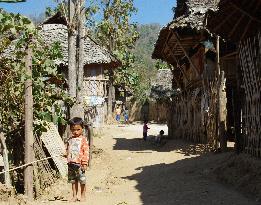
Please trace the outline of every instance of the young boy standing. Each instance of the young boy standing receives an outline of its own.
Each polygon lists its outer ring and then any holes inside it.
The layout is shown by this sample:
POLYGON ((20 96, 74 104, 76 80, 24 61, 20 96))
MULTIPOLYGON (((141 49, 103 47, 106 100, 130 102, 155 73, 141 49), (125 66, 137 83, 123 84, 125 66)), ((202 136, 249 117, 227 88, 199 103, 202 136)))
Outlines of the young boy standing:
POLYGON ((73 196, 72 201, 77 201, 78 188, 78 184, 80 183, 81 197, 81 201, 85 201, 85 195, 86 189, 85 185, 86 183, 86 179, 85 172, 87 168, 89 157, 89 148, 87 140, 83 135, 83 121, 82 119, 78 117, 74 117, 69 121, 70 129, 72 135, 69 139, 67 143, 66 150, 66 154, 68 165, 68 182, 72 184, 72 192, 73 196))

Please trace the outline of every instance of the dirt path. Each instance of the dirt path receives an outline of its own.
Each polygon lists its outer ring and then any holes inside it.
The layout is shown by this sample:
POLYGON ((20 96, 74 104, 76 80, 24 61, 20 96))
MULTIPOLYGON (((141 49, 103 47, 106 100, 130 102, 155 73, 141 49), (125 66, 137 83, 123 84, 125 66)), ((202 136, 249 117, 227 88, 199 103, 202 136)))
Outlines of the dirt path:
MULTIPOLYGON (((96 147, 96 152, 92 168, 88 173, 88 200, 83 204, 98 205, 172 205, 218 205, 222 204, 235 205, 252 205, 259 204, 235 191, 211 180, 209 176, 211 170, 221 158, 227 157, 227 155, 221 155, 209 154, 198 156, 202 153, 201 146, 191 146, 183 142, 175 140, 171 140, 161 147, 154 145, 150 141, 145 142, 140 139, 142 134, 142 125, 137 124, 124 127, 120 127, 113 125, 106 127, 105 131, 103 136, 95 138, 94 143, 96 147)), ((57 205, 67 203, 64 199, 69 197, 70 186, 63 182, 58 188, 53 188, 48 196, 38 201, 36 204, 53 204, 57 205), (54 202, 48 200, 57 198, 54 202), (59 201, 57 196, 61 196, 59 201)), ((156 135, 162 128, 166 134, 167 128, 165 125, 150 125, 151 129, 149 134, 156 135)), ((82 204, 78 201, 76 204, 82 204)))

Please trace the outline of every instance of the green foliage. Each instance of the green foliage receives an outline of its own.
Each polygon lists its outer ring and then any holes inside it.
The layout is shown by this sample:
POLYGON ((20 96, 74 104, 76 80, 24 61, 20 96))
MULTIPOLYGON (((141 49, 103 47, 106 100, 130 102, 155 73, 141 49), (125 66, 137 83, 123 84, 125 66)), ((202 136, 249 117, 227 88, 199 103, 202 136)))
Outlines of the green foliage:
POLYGON ((62 80, 57 71, 57 67, 54 62, 54 60, 61 57, 60 47, 57 43, 49 47, 45 45, 45 44, 38 35, 36 30, 28 19, 22 16, 1 12, 0 15, 0 40, 1 44, 0 51, 0 81, 1 85, 0 90, 0 123, 5 133, 9 133, 12 131, 23 127, 24 117, 24 84, 28 77, 25 73, 25 65, 24 61, 26 53, 26 48, 31 38, 34 41, 28 45, 32 48, 33 54, 32 64, 33 78, 34 115, 34 130, 36 134, 44 131, 46 122, 55 120, 58 122, 64 122, 64 115, 59 100, 62 100, 71 104, 72 102, 65 92, 62 86, 58 86, 49 79, 53 78, 62 80), (12 28, 13 32, 10 32, 10 28, 12 28), (19 40, 11 41, 16 38, 19 40))
POLYGON ((135 87, 134 94, 135 99, 139 101, 144 102, 149 98, 152 85, 152 83, 155 79, 157 74, 157 70, 162 69, 166 66, 168 66, 159 61, 155 60, 152 59, 151 56, 154 49, 154 45, 157 40, 159 32, 161 28, 162 27, 158 24, 148 24, 144 25, 140 25, 137 27, 140 35, 140 37, 135 44, 135 48, 132 51, 135 57, 135 67, 136 73, 140 76, 138 85, 135 87))
POLYGON ((19 37, 25 30, 24 31, 25 27, 28 31, 34 29, 34 27, 30 20, 18 14, 8 13, 7 13, 2 10, 0 10, 0 53, 10 45, 11 41, 19 37))
POLYGON ((157 60, 155 66, 157 70, 165 69, 169 69, 169 64, 166 63, 160 60, 157 60))
POLYGON ((114 53, 118 59, 122 62, 122 66, 114 72, 114 84, 119 85, 126 86, 132 89, 138 84, 138 80, 139 76, 135 71, 134 56, 131 51, 134 47, 135 43, 139 36, 136 24, 130 23, 130 19, 133 13, 137 11, 133 4, 133 0, 114 0, 108 1, 105 0, 100 2, 100 7, 103 12, 103 18, 97 25, 95 32, 97 39, 99 39, 100 43, 104 46, 110 51, 114 53))

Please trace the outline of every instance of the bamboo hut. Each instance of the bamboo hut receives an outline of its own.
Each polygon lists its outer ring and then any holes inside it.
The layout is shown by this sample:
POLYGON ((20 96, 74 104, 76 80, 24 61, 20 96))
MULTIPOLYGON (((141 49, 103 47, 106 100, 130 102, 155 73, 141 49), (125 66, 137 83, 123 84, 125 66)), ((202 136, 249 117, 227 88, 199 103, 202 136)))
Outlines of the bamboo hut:
POLYGON ((172 65, 173 83, 173 88, 176 92, 172 97, 172 104, 170 107, 168 125, 170 137, 186 139, 195 142, 208 143, 213 146, 218 147, 218 141, 223 141, 217 137, 223 135, 218 133, 219 127, 222 121, 223 131, 226 127, 226 103, 225 78, 219 70, 218 58, 219 54, 216 45, 216 40, 209 31, 205 28, 206 16, 207 10, 216 10, 218 1, 203 0, 179 0, 177 4, 174 20, 161 30, 152 55, 153 59, 160 59, 167 62, 172 65), (218 105, 220 109, 216 109, 218 105))
POLYGON ((235 0, 221 0, 216 11, 208 11, 208 17, 207 28, 212 32, 220 36, 226 41, 225 46, 221 49, 223 54, 221 57, 221 69, 228 70, 226 71, 236 70, 236 82, 237 82, 231 92, 236 96, 234 104, 235 104, 234 119, 237 147, 239 151, 244 151, 256 157, 261 157, 261 134, 260 130, 261 122, 261 108, 260 110, 261 101, 260 97, 261 93, 261 12, 261 0, 254 0, 250 1, 244 0, 239 1, 235 0), (233 44, 233 47, 228 47, 227 44, 233 44))
MULTIPOLYGON (((85 120, 93 123, 94 127, 99 127, 104 124, 107 115, 108 97, 108 80, 105 75, 105 69, 112 69, 116 68, 122 64, 107 50, 98 44, 86 34, 84 41, 84 70, 83 95, 85 110, 85 120)), ((61 74, 62 72, 68 80, 68 33, 66 21, 59 12, 53 16, 45 21, 40 27, 39 33, 43 38, 47 45, 57 42, 60 44, 62 51, 63 58, 56 62, 59 67, 61 74)))
POLYGON ((149 116, 148 116, 150 121, 161 122, 167 122, 168 118, 168 114, 169 100, 171 97, 173 93, 172 86, 172 74, 170 69, 160 69, 157 73, 156 77, 151 83, 151 89, 149 99, 149 116))

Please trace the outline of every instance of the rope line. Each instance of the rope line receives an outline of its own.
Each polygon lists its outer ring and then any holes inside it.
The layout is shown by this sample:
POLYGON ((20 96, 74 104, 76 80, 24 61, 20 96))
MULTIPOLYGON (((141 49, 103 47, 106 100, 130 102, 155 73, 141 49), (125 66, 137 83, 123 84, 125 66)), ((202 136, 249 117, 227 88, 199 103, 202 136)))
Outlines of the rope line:
POLYGON ((6 172, 10 172, 15 170, 20 169, 24 167, 26 167, 33 164, 38 162, 43 161, 56 157, 61 157, 61 155, 55 155, 57 156, 53 156, 44 158, 37 160, 34 161, 20 166, 7 170, 0 172, 0 175, 6 173, 6 172))

